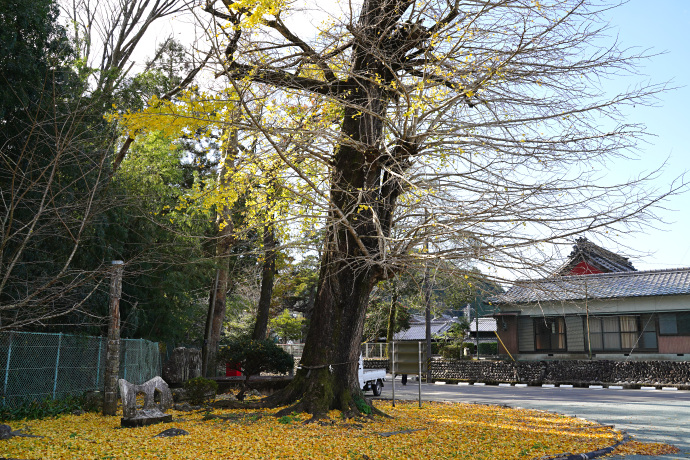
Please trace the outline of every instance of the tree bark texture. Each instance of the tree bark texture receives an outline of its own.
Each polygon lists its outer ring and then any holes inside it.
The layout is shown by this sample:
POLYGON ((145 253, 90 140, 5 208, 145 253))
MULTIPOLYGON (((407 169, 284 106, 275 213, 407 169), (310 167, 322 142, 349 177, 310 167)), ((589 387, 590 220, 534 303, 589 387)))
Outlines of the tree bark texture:
MULTIPOLYGON (((236 241, 232 216, 232 211, 228 206, 223 206, 217 211, 216 224, 217 231, 216 248, 217 269, 215 281, 209 296, 209 308, 205 331, 204 345, 202 349, 202 374, 207 377, 216 375, 217 364, 216 360, 226 309, 227 294, 229 287, 229 264, 231 252, 236 241)), ((236 154, 237 135, 235 131, 231 135, 230 146, 227 150, 219 173, 219 186, 223 188, 233 187, 226 178, 229 170, 233 168, 236 154)))
POLYGON ((120 359, 120 316, 119 305, 122 287, 123 261, 113 261, 110 288, 109 313, 108 342, 107 341, 104 386, 104 394, 103 415, 115 416, 117 411, 118 387, 118 379, 120 359))
MULTIPOLYGON (((315 80, 286 72, 278 68, 262 68, 259 73, 251 66, 236 62, 234 54, 241 32, 236 32, 232 42, 226 49, 226 74, 232 79, 245 78, 268 85, 328 95, 336 99, 343 108, 340 130, 342 141, 335 146, 331 162, 330 203, 325 242, 314 309, 299 370, 292 382, 286 389, 267 398, 263 405, 290 403, 299 400, 298 405, 285 409, 311 412, 316 419, 332 409, 358 413, 362 402, 357 371, 365 314, 371 290, 378 281, 390 275, 386 270, 384 240, 390 233, 395 203, 403 188, 399 180, 416 150, 416 139, 398 138, 391 147, 384 148, 384 122, 389 102, 396 96, 392 82, 396 80, 390 59, 401 65, 406 53, 421 42, 399 21, 411 3, 406 0, 365 0, 353 34, 352 63, 346 80, 338 79, 325 63, 320 62, 326 81, 315 80)), ((278 20, 267 24, 291 40, 278 20)), ((221 17, 239 24, 238 12, 221 17)))
POLYGON ((395 331, 396 323, 397 309, 398 295, 397 284, 395 280, 393 280, 392 285, 393 292, 392 296, 390 309, 389 314, 387 327, 386 342, 387 342, 386 355, 388 356, 389 351, 388 348, 389 344, 393 341, 395 331))
POLYGON ((305 344, 300 368, 285 395, 288 400, 301 400, 294 409, 307 411, 317 417, 332 409, 339 409, 347 413, 358 413, 362 394, 358 379, 358 361, 366 311, 372 287, 385 276, 378 262, 384 255, 380 237, 389 235, 393 208, 402 188, 383 167, 396 168, 404 164, 410 145, 402 143, 389 154, 383 148, 383 122, 389 97, 383 86, 391 81, 392 74, 377 56, 385 55, 385 50, 377 49, 376 44, 382 46, 381 35, 392 28, 400 17, 394 2, 370 0, 364 2, 360 19, 361 43, 355 46, 351 77, 353 88, 345 107, 340 132, 349 140, 335 148, 330 190, 332 207, 328 222, 327 237, 322 258, 315 306, 305 344), (375 83, 379 77, 384 77, 384 85, 375 83))
POLYGON ((272 223, 267 223, 264 227, 263 239, 264 251, 264 259, 262 269, 262 279, 260 292, 260 296, 257 309, 257 315, 252 337, 255 340, 263 340, 266 338, 270 308, 274 284, 276 269, 275 263, 276 259, 276 247, 275 230, 272 223))

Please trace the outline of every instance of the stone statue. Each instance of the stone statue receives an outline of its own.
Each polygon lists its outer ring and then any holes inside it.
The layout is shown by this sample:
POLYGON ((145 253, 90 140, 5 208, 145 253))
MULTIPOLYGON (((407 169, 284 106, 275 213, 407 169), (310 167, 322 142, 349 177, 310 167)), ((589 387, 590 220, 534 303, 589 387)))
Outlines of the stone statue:
POLYGON ((123 417, 121 421, 121 426, 134 427, 172 421, 172 415, 167 415, 163 413, 172 407, 172 395, 166 382, 161 377, 157 376, 152 379, 140 385, 133 384, 123 379, 119 379, 119 386, 123 409, 123 417), (142 409, 137 408, 136 403, 136 395, 144 393, 144 405, 142 409), (160 402, 156 403, 155 398, 157 390, 159 392, 160 402))

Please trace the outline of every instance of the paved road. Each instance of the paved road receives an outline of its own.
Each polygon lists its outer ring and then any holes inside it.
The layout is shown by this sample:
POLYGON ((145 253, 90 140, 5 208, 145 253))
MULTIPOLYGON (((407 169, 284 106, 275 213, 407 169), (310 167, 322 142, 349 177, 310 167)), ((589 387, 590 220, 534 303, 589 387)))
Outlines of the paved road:
MULTIPOLYGON (((630 456, 624 458, 637 460, 656 458, 671 459, 690 459, 690 391, 665 391, 625 390, 574 388, 509 387, 485 386, 432 385, 422 384, 422 400, 449 401, 488 404, 503 404, 513 407, 545 410, 568 415, 581 417, 604 424, 612 424, 628 433, 638 440, 669 443, 678 447, 682 453, 660 457, 630 456)), ((395 385, 395 399, 418 399, 418 383, 409 379, 407 386, 402 386, 399 377, 395 385)), ((390 400, 392 393, 390 377, 381 397, 390 400)), ((620 459, 625 457, 618 456, 609 458, 620 459)))

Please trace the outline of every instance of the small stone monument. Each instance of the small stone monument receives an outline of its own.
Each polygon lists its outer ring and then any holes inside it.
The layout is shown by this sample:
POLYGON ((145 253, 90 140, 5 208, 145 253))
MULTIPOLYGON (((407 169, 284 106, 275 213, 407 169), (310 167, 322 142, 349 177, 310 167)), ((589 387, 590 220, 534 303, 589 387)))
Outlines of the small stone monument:
POLYGON ((121 422, 121 427, 139 427, 164 422, 172 422, 172 415, 163 413, 172 407, 172 395, 167 384, 159 375, 152 379, 140 385, 133 384, 123 379, 119 379, 119 385, 123 409, 123 415, 121 422), (144 404, 143 408, 139 409, 136 404, 136 395, 144 393, 144 404), (160 402, 156 404, 155 397, 157 391, 159 394, 160 402))

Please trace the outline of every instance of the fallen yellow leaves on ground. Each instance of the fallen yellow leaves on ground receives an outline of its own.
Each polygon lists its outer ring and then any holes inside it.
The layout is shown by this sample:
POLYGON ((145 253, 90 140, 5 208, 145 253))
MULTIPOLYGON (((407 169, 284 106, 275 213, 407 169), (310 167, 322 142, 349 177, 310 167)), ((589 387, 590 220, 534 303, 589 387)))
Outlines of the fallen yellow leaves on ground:
POLYGON ((615 453, 619 455, 630 455, 635 454, 653 456, 659 455, 674 454, 679 452, 679 449, 671 445, 660 443, 644 443, 632 440, 627 443, 617 448, 615 453))
MULTIPOLYGON (((611 446, 623 438, 622 434, 610 428, 580 419, 538 411, 453 403, 427 403, 420 409, 416 403, 398 402, 394 408, 390 402, 380 401, 375 406, 393 417, 357 420, 343 420, 338 411, 331 411, 329 422, 303 424, 310 417, 306 414, 296 414, 279 418, 272 415, 278 410, 221 410, 186 413, 173 411, 173 422, 140 428, 120 428, 120 419, 91 413, 79 416, 69 415, 53 419, 12 422, 13 427, 44 438, 13 438, 0 444, 5 456, 27 459, 266 459, 444 459, 457 458, 488 459, 528 459, 568 452, 583 453, 611 446), (190 435, 156 439, 155 435, 171 427, 185 429, 190 435)), ((625 453, 643 452, 651 445, 659 453, 670 446, 629 443, 625 453)))

